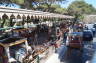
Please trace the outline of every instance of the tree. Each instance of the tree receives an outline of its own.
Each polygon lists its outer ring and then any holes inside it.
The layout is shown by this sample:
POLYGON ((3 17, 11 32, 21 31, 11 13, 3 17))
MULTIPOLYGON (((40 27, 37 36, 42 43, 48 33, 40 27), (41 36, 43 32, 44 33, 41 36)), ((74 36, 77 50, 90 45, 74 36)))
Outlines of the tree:
POLYGON ((95 9, 92 5, 88 4, 83 1, 74 1, 73 3, 69 5, 68 10, 68 12, 72 14, 76 13, 81 14, 90 14, 95 11, 95 9))
POLYGON ((44 4, 39 6, 35 9, 37 9, 41 11, 47 11, 52 13, 56 13, 63 14, 66 12, 66 9, 61 7, 61 6, 57 4, 53 4, 50 6, 50 10, 46 4, 44 4))
POLYGON ((50 10, 50 8, 51 4, 59 2, 62 2, 66 0, 0 0, 0 4, 2 4, 6 3, 6 5, 9 5, 11 3, 15 3, 21 6, 21 8, 22 8, 33 9, 31 8, 36 9, 34 8, 42 4, 46 4, 50 10))
POLYGON ((95 10, 96 12, 96 10, 93 6, 89 4, 84 1, 74 1, 73 3, 72 1, 72 5, 71 3, 68 8, 68 12, 70 15, 74 15, 75 17, 75 21, 77 21, 79 19, 83 19, 85 17, 82 15, 87 14, 89 14, 96 13, 95 10))
POLYGON ((55 11, 55 13, 64 14, 68 13, 66 12, 68 11, 64 8, 56 8, 55 11))

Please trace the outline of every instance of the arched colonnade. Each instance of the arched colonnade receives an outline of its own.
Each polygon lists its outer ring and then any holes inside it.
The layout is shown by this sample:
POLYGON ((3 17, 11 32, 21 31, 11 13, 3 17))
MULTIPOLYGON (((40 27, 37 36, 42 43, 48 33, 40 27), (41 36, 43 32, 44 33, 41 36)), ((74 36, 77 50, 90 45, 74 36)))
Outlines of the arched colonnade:
POLYGON ((0 7, 0 19, 13 19, 11 18, 18 19, 28 19, 26 18, 31 19, 49 19, 53 18, 66 19, 72 19, 73 17, 72 16, 68 16, 59 14, 52 13, 39 11, 30 10, 24 9, 17 9, 5 7, 0 7))

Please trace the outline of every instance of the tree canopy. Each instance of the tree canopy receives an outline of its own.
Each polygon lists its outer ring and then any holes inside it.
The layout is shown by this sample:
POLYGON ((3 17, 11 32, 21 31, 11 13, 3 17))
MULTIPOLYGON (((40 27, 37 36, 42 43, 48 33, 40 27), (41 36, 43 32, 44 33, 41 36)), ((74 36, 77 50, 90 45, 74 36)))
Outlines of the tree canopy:
POLYGON ((14 3, 20 5, 22 7, 20 8, 25 8, 32 9, 33 7, 33 10, 35 6, 38 6, 42 4, 45 4, 50 7, 52 3, 63 2, 67 0, 0 0, 0 4, 2 4, 6 3, 6 5, 11 4, 9 3, 14 3))
POLYGON ((83 19, 84 18, 83 15, 86 14, 91 14, 96 13, 96 9, 91 5, 82 0, 83 1, 75 1, 71 3, 73 4, 70 4, 68 8, 68 12, 70 15, 74 15, 76 18, 77 19, 78 18, 83 19))
POLYGON ((61 7, 60 5, 56 4, 52 4, 49 9, 48 6, 45 4, 41 5, 36 8, 41 11, 46 11, 54 13, 64 14, 66 11, 66 9, 61 7))
MULTIPOLYGON (((71 3, 67 9, 67 12, 66 9, 61 7, 61 6, 55 3, 59 2, 63 3, 61 2, 65 2, 68 0, 0 0, 0 4, 5 4, 6 2, 6 6, 10 4, 14 3, 18 5, 22 8, 33 9, 35 10, 46 11, 50 12, 63 14, 68 13, 71 15, 80 16, 83 14, 90 14, 94 13, 92 14, 96 13, 96 12, 95 8, 91 5, 87 3, 82 0, 77 0, 71 3)), ((82 18, 81 16, 80 18, 82 18)))
POLYGON ((94 7, 92 5, 85 3, 87 2, 81 1, 74 1, 73 3, 69 5, 68 10, 69 13, 74 14, 78 14, 76 13, 81 14, 91 14, 96 11, 94 7))
POLYGON ((68 0, 0 0, 0 4, 6 4, 6 6, 13 5, 14 5, 14 3, 18 5, 22 8, 25 8, 30 9, 43 11, 48 12, 57 13, 64 14, 65 10, 66 9, 62 8, 59 4, 56 3, 62 3, 68 0))

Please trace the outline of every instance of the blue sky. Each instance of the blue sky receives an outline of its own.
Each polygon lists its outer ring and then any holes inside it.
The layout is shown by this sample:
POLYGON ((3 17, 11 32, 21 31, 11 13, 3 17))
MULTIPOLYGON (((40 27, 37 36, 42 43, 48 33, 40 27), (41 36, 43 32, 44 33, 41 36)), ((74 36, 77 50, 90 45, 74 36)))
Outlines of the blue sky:
MULTIPOLYGON (((9 7, 16 8, 20 8, 20 6, 15 4, 14 5, 14 6, 10 4, 10 5, 7 6, 9 7)), ((4 5, 0 5, 1 6, 6 6, 4 5)))
MULTIPOLYGON (((64 4, 61 4, 62 7, 66 8, 74 1, 78 1, 76 0, 67 0, 69 1, 64 4)), ((96 0, 84 0, 86 3, 91 4, 96 8, 96 0)))

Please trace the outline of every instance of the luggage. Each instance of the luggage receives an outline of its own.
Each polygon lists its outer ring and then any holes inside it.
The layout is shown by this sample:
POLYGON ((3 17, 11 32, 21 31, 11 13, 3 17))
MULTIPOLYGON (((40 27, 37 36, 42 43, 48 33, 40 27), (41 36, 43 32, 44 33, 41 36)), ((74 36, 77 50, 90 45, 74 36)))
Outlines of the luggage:
POLYGON ((82 48, 82 42, 81 37, 78 37, 74 36, 76 37, 71 37, 71 40, 69 42, 69 47, 76 48, 80 48, 78 49, 82 48))

